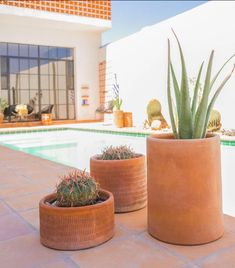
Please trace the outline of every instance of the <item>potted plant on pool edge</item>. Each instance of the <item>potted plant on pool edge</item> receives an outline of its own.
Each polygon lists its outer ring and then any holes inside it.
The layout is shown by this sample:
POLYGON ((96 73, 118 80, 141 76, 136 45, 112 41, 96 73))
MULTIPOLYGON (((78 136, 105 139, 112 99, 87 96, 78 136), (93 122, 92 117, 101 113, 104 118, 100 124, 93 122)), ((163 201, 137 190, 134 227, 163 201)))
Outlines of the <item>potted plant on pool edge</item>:
POLYGON ((39 205, 40 217, 40 239, 42 244, 50 248, 62 250, 75 250, 93 247, 105 242, 113 237, 114 233, 114 204, 113 195, 108 191, 99 189, 98 185, 92 177, 84 171, 75 170, 63 177, 57 188, 56 192, 45 197, 41 200, 39 205))
POLYGON ((234 69, 226 77, 215 92, 214 96, 209 101, 209 95, 216 80, 224 67, 234 55, 230 57, 212 79, 211 76, 214 51, 211 52, 207 68, 202 97, 198 103, 198 87, 199 87, 203 64, 200 67, 194 91, 194 95, 191 103, 188 85, 188 80, 183 53, 180 43, 174 32, 179 48, 181 60, 182 72, 181 84, 180 86, 176 78, 170 55, 170 42, 168 39, 168 77, 167 82, 168 104, 173 134, 154 135, 147 138, 147 144, 148 204, 148 232, 157 239, 170 243, 176 244, 189 245, 204 244, 219 239, 224 233, 222 205, 221 182, 220 140, 219 136, 206 134, 206 130, 211 111, 217 97, 226 83, 230 78, 234 69), (177 110, 178 122, 173 112, 173 107, 171 93, 171 80, 173 84, 177 110))
POLYGON ((120 97, 120 90, 119 85, 117 81, 117 76, 115 73, 115 83, 113 85, 113 94, 114 92, 113 106, 115 110, 113 111, 114 119, 114 123, 116 127, 121 128, 124 126, 124 115, 123 110, 121 110, 122 103, 122 99, 120 97))
POLYGON ((114 198, 115 212, 127 212, 137 210, 142 208, 146 206, 147 196, 146 166, 145 161, 145 156, 141 154, 138 154, 128 147, 124 145, 115 147, 109 146, 103 150, 102 154, 94 156, 90 158, 90 171, 91 175, 95 178, 102 188, 106 189, 114 194, 114 198))

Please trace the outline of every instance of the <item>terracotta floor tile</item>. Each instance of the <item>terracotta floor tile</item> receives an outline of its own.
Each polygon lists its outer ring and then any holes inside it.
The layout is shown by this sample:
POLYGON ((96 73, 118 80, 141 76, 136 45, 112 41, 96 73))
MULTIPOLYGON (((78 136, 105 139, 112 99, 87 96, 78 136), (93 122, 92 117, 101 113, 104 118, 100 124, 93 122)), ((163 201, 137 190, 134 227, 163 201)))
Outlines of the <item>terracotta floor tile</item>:
POLYGON ((216 254, 208 258, 199 265, 203 268, 234 268, 235 266, 235 247, 230 250, 223 252, 219 253, 221 254, 216 254))
POLYGON ((5 202, 16 211, 22 211, 35 208, 38 208, 39 204, 39 202, 45 195, 49 194, 49 191, 45 191, 36 193, 30 194, 28 194, 23 196, 17 197, 12 197, 5 199, 5 202))
POLYGON ((29 268, 38 267, 42 264, 58 260, 61 256, 60 252, 58 251, 51 250, 41 245, 39 240, 39 236, 34 234, 30 234, 32 235, 27 235, 19 237, 15 239, 9 240, 4 242, 0 242, 0 253, 1 267, 6 268, 29 268))
POLYGON ((195 260, 198 259, 203 258, 220 250, 223 249, 227 248, 231 246, 235 246, 235 233, 233 233, 226 231, 224 235, 221 239, 218 240, 204 245, 196 246, 180 246, 164 243, 153 238, 148 234, 147 233, 142 235, 144 238, 144 236, 149 238, 150 239, 155 240, 155 242, 170 251, 179 255, 181 255, 191 260, 195 260))
POLYGON ((8 214, 10 215, 1 216, 0 219, 0 241, 1 241, 17 237, 18 236, 20 236, 31 233, 32 231, 32 229, 18 216, 14 214, 8 214))
POLYGON ((12 212, 8 206, 6 205, 1 201, 0 202, 0 217, 11 213, 12 212))
POLYGON ((23 217, 25 221, 26 221, 30 224, 35 228, 38 230, 39 230, 39 210, 37 209, 33 209, 29 211, 20 212, 21 217, 23 217))
MULTIPOLYGON (((42 268, 74 268, 75 266, 70 264, 69 261, 64 260, 66 261, 61 260, 63 261, 57 261, 51 262, 48 264, 43 264, 38 267, 42 268)), ((77 267, 79 268, 78 265, 77 267)))
POLYGON ((37 184, 28 182, 26 183, 19 184, 8 186, 6 186, 0 187, 0 198, 7 199, 5 198, 20 196, 32 193, 40 192, 47 189, 45 188, 47 187, 37 184))
POLYGON ((100 268, 108 267, 117 268, 152 268, 156 267, 163 268, 173 268, 182 267, 184 264, 184 262, 178 258, 151 245, 140 240, 134 239, 125 239, 127 240, 114 241, 110 241, 102 245, 95 248, 86 250, 80 251, 71 256, 72 260, 77 263, 80 267, 85 268, 93 268, 91 267, 100 268))
POLYGON ((145 208, 134 212, 126 213, 115 214, 115 220, 116 224, 121 225, 125 228, 126 228, 132 231, 138 232, 145 231, 147 228, 147 208, 145 208))

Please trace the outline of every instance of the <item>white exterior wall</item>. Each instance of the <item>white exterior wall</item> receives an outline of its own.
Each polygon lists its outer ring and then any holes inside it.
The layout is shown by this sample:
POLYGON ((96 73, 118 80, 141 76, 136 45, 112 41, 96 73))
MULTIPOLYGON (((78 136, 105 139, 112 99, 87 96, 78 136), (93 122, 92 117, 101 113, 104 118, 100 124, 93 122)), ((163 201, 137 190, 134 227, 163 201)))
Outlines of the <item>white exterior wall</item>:
MULTIPOLYGON (((177 46, 172 33, 171 28, 177 33, 182 45, 186 60, 188 71, 188 76, 192 78, 196 76, 200 65, 203 60, 208 60, 211 50, 215 48, 214 73, 223 64, 225 60, 235 52, 235 2, 231 1, 211 1, 187 12, 155 25, 143 28, 142 30, 132 35, 111 44, 106 47, 106 59, 112 67, 112 71, 117 74, 121 90, 120 94, 123 99, 123 108, 124 110, 133 112, 134 121, 136 125, 141 125, 146 118, 146 107, 149 100, 153 98, 157 98, 161 101, 163 108, 163 115, 167 118, 169 123, 166 88, 167 68, 167 38, 170 37, 172 45, 172 58, 179 78, 180 72, 180 65, 177 46)), ((235 128, 235 76, 233 76, 220 95, 215 107, 221 112, 223 127, 228 128, 235 128)), ((231 69, 235 58, 222 73, 220 81, 222 81, 224 74, 231 69)))
POLYGON ((31 19, 31 20, 27 18, 27 22, 22 22, 19 17, 11 17, 10 19, 6 16, 0 15, 0 42, 9 42, 27 44, 43 45, 74 48, 75 54, 74 60, 75 66, 75 73, 76 115, 76 119, 80 120, 89 119, 95 119, 95 110, 99 105, 99 88, 98 65, 98 58, 99 48, 101 41, 101 31, 83 31, 74 27, 65 27, 62 29, 54 23, 53 24, 40 22, 39 20, 31 19), (90 105, 88 106, 81 106, 81 94, 80 90, 82 85, 89 85, 90 105))

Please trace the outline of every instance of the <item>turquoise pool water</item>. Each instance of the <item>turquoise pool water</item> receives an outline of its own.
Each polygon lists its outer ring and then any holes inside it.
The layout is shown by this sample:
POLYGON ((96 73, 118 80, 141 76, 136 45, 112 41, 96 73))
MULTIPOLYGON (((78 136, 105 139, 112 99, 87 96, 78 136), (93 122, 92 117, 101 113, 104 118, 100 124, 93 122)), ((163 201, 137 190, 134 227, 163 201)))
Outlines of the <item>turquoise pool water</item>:
MULTIPOLYGON (((145 135, 134 136, 134 134, 122 133, 110 133, 96 132, 73 129, 60 129, 62 130, 50 131, 44 131, 23 133, 7 134, 0 134, 0 145, 6 146, 15 150, 21 151, 46 159, 77 168, 89 170, 89 162, 90 156, 100 153, 105 146, 126 144, 133 148, 137 152, 145 154, 146 150, 146 139, 145 135)), ((235 146, 223 146, 222 144, 221 149, 222 173, 223 197, 223 206, 224 212, 235 217, 235 146)))

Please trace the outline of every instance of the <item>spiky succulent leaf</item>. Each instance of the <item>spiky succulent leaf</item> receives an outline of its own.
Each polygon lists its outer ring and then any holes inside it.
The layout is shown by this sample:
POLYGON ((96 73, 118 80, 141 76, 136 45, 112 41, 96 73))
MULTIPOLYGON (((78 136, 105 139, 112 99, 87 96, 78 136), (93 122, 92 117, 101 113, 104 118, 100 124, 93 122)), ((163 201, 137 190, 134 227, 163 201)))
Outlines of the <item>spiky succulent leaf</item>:
POLYGON ((203 136, 201 137, 205 137, 206 133, 207 126, 209 121, 210 115, 213 108, 215 102, 221 91, 225 85, 231 77, 234 71, 235 67, 235 64, 232 70, 225 78, 216 91, 214 95, 211 100, 207 110, 206 119, 203 131, 203 136))
POLYGON ((188 84, 188 80, 185 62, 183 53, 180 42, 179 41, 177 36, 173 30, 173 32, 177 41, 180 54, 182 71, 181 78, 180 99, 180 110, 178 128, 179 133, 179 137, 182 139, 190 139, 192 138, 193 128, 192 121, 191 104, 189 90, 188 84))
POLYGON ((210 90, 211 77, 212 67, 213 62, 214 50, 212 50, 209 60, 206 75, 205 82, 203 90, 202 98, 196 112, 194 124, 193 138, 202 138, 203 134, 204 127, 206 118, 207 111, 208 101, 210 90))
POLYGON ((180 91, 179 86, 174 70, 172 63, 170 63, 171 74, 173 83, 174 90, 175 94, 176 101, 177 115, 177 119, 180 113, 180 91))
POLYGON ((172 100, 171 93, 170 78, 171 80, 170 71, 171 73, 170 68, 171 61, 170 52, 170 42, 168 38, 168 62, 167 79, 167 95, 169 111, 171 123, 172 128, 174 136, 178 139, 179 137, 176 126, 174 115, 172 100))
POLYGON ((193 99, 192 104, 192 113, 193 121, 194 123, 195 114, 197 106, 198 98, 198 96, 200 84, 201 75, 204 63, 203 61, 200 67, 196 81, 196 83, 194 89, 193 99))

